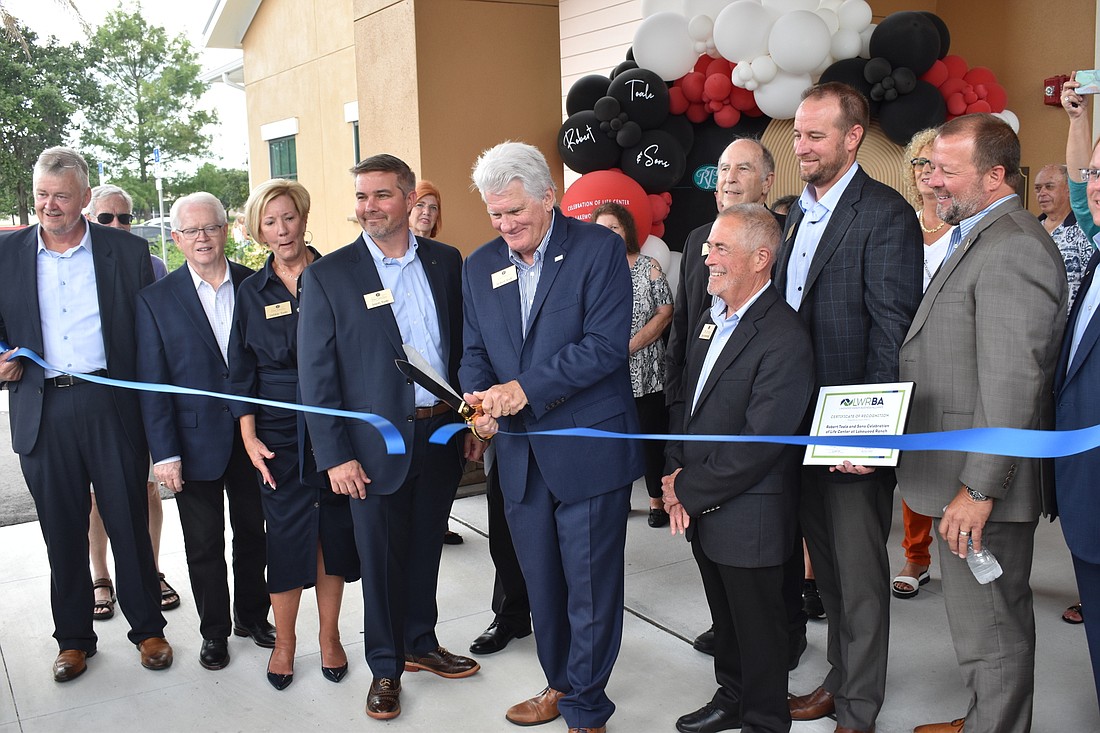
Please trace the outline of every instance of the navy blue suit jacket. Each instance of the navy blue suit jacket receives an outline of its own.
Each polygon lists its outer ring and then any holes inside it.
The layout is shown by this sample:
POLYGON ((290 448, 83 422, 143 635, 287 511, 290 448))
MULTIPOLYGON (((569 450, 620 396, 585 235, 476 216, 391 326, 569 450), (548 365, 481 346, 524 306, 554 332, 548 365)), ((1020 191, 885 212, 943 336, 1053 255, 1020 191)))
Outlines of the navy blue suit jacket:
MULTIPOLYGON (((1068 363, 1069 349, 1078 319, 1082 317, 1081 305, 1100 263, 1100 253, 1093 253, 1082 279, 1078 295, 1071 311, 1060 358, 1055 374, 1054 393, 1056 409, 1056 426, 1059 431, 1092 427, 1100 421, 1100 318, 1092 317, 1086 328, 1072 362, 1068 363)), ((1095 489, 1096 477, 1100 472, 1100 447, 1080 454, 1055 459, 1055 481, 1058 512, 1067 544, 1074 555, 1090 563, 1100 563, 1100 496, 1095 489)))
MULTIPOLYGON (((135 353, 134 301, 138 290, 154 281, 147 243, 140 238, 120 230, 89 222, 92 250, 108 373, 112 377, 125 380, 135 379, 135 353)), ((37 287, 37 225, 0 236, 0 272, 5 273, 5 284, 0 290, 0 339, 14 347, 24 347, 42 355, 43 339, 37 287)), ((42 410, 44 370, 28 360, 23 360, 23 374, 21 380, 5 385, 10 393, 10 415, 13 449, 20 454, 31 453, 38 439, 42 410)), ((142 430, 137 392, 115 388, 113 396, 129 441, 138 453, 145 452, 145 437, 142 430)))
MULTIPOLYGON (((230 393, 229 371, 195 288, 189 267, 183 266, 140 292, 137 301, 138 373, 142 381, 230 393)), ((141 392, 141 403, 152 460, 156 462, 177 455, 181 457, 184 481, 213 481, 224 475, 231 457, 237 425, 226 401, 213 397, 152 392, 141 392)), ((235 289, 254 271, 237 263, 229 262, 231 280, 235 289)))
POLYGON ((530 403, 516 415, 499 419, 501 430, 522 434, 496 436, 502 493, 512 501, 521 501, 525 492, 529 455, 533 455, 552 493, 563 502, 576 502, 629 485, 643 470, 637 441, 554 437, 530 438, 521 433, 579 427, 621 432, 639 431, 628 371, 628 349, 632 311, 632 290, 623 239, 606 228, 565 217, 555 208, 551 238, 546 246, 541 274, 524 339, 518 283, 514 280, 494 289, 491 275, 512 266, 505 241, 498 237, 469 255, 462 275, 465 316, 465 345, 459 377, 466 393, 517 379, 530 403))
MULTIPOLYGON (((366 307, 364 295, 382 290, 382 283, 369 249, 361 238, 313 263, 303 273, 298 332, 299 384, 304 404, 377 414, 387 419, 401 432, 407 447, 412 445, 415 406, 414 387, 395 366, 394 359, 405 358, 398 323, 390 306, 366 307)), ((406 479, 412 458, 410 449, 402 455, 387 455, 381 434, 367 422, 308 413, 306 419, 319 471, 357 459, 371 481, 366 490, 384 496, 396 492, 406 479)), ((418 237, 417 257, 422 264, 435 301, 443 354, 452 386, 457 386, 457 367, 461 354, 461 254, 452 246, 418 237)))

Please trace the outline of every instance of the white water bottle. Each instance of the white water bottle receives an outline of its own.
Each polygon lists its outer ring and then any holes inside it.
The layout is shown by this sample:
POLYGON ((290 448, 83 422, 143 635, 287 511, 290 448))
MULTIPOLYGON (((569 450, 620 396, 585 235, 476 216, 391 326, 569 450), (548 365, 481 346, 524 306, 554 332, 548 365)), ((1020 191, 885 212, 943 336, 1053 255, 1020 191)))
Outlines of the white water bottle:
POLYGON ((981 584, 987 584, 1000 577, 1004 571, 993 554, 985 547, 979 552, 974 551, 972 540, 968 539, 968 554, 966 558, 967 563, 977 581, 981 584))

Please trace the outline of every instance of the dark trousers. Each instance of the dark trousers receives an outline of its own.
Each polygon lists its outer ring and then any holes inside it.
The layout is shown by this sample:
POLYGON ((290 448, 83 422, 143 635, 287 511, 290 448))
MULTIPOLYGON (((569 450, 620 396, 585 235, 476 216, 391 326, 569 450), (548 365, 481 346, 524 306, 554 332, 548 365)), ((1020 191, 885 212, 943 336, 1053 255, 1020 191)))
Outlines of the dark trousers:
POLYGON ((784 567, 742 568, 717 563, 706 556, 697 535, 692 543, 692 550, 700 571, 715 630, 715 673, 719 688, 711 701, 716 707, 740 715, 743 730, 758 733, 786 732, 790 730, 791 722, 787 700, 788 627, 785 618, 782 594, 784 567))
POLYGON ((144 446, 133 446, 127 438, 109 386, 81 383, 68 388, 44 387, 41 426, 33 451, 20 457, 21 467, 35 504, 51 568, 51 601, 56 638, 60 649, 96 650, 97 636, 92 629, 93 588, 88 566, 89 484, 94 488, 99 510, 113 549, 119 606, 131 626, 128 637, 134 644, 151 637, 161 637, 166 623, 160 610, 160 591, 148 529, 147 481, 148 461, 144 446))
POLYGON ((403 671, 406 653, 422 655, 439 647, 435 631, 437 619, 436 591, 443 539, 462 468, 458 446, 462 433, 443 446, 429 444, 428 439, 435 430, 451 421, 449 414, 415 422, 409 472, 403 484, 392 494, 372 493, 368 483, 366 499, 352 498, 350 504, 361 566, 364 613, 365 656, 373 676, 399 679, 403 671))
MULTIPOLYGON (((176 497, 184 541, 191 586, 200 620, 200 632, 203 639, 224 639, 229 636, 234 622, 247 625, 258 623, 267 619, 270 603, 265 580, 266 544, 262 506, 254 469, 244 449, 239 433, 235 433, 233 450, 224 474, 213 481, 185 481, 182 491, 176 497), (225 560, 225 519, 224 502, 227 495, 229 503, 229 517, 232 528, 233 612, 231 620, 227 566, 225 560)), ((185 470, 187 458, 183 457, 185 470)))
POLYGON ((506 501, 507 517, 528 590, 538 657, 550 687, 566 694, 560 699, 558 708, 569 727, 603 727, 616 708, 604 692, 622 641, 626 521, 630 504, 630 485, 575 503, 562 503, 553 496, 532 454, 529 461, 526 489, 522 502, 506 501))
MULTIPOLYGON (((661 434, 668 432, 669 415, 663 392, 654 392, 634 399, 637 410, 641 432, 661 434)), ((665 458, 664 454, 666 440, 644 440, 642 444, 645 472, 644 476, 648 495, 652 498, 662 498, 661 479, 664 473, 665 458)))
POLYGON ((1100 700, 1100 614, 1095 612, 1089 613, 1090 608, 1100 610, 1100 564, 1088 562, 1074 555, 1073 560, 1080 598, 1084 612, 1084 625, 1090 654, 1092 670, 1097 691, 1098 700, 1100 700))
POLYGON ((513 629, 522 631, 531 628, 531 610, 525 581, 519 564, 505 512, 504 499, 501 492, 497 467, 495 463, 486 475, 487 502, 488 510, 489 551, 495 568, 494 587, 492 599, 492 609, 495 615, 494 621, 504 623, 513 629))
POLYGON ((834 481, 822 467, 803 469, 800 515, 800 524, 807 541, 818 587, 828 620, 827 658, 831 667, 822 686, 835 696, 838 725, 867 731, 875 722, 882 705, 885 692, 889 631, 890 583, 886 544, 891 523, 894 481, 893 472, 880 470, 860 481, 834 481))

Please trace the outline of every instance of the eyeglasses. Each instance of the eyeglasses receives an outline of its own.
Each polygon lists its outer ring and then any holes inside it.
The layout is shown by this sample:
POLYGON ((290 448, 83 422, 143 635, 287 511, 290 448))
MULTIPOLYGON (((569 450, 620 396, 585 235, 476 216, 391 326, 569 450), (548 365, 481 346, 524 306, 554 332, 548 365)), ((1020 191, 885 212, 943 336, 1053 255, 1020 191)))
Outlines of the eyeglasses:
POLYGON ((912 158, 910 162, 913 167, 920 167, 931 166, 932 162, 930 159, 922 157, 916 157, 912 158))
POLYGON ((1087 183, 1093 180, 1100 181, 1100 170, 1089 168, 1078 169, 1083 182, 1087 183))
POLYGON ((133 222, 134 217, 131 213, 120 214, 116 215, 112 213, 103 212, 96 215, 96 221, 102 225, 109 225, 117 218, 120 224, 127 226, 133 222))
POLYGON ((196 240, 200 232, 205 233, 207 237, 212 237, 223 229, 226 225, 210 225, 199 228, 191 228, 180 230, 176 230, 179 235, 186 240, 196 240))

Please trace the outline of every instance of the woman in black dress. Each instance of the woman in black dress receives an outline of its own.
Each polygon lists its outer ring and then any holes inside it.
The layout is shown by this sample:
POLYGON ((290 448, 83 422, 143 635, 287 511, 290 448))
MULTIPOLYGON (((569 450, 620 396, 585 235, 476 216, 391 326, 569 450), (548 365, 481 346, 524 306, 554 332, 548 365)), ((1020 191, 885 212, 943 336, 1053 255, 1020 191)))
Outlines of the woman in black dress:
MULTIPOLYGON (((277 689, 285 689, 292 681, 296 641, 295 626, 303 588, 316 586, 322 674, 329 680, 339 682, 347 672, 347 657, 340 641, 339 616, 344 583, 359 580, 359 568, 347 496, 333 494, 323 472, 317 472, 301 412, 242 403, 233 403, 246 449, 258 473, 267 528, 268 585, 275 617, 276 644, 268 664, 267 679, 277 689)), ((285 402, 299 402, 297 370, 297 331, 301 272, 320 254, 304 242, 310 199, 305 187, 295 181, 273 179, 255 187, 246 205, 246 223, 252 237, 272 250, 263 268, 242 283, 236 297, 235 318, 228 351, 234 393, 285 402)))

